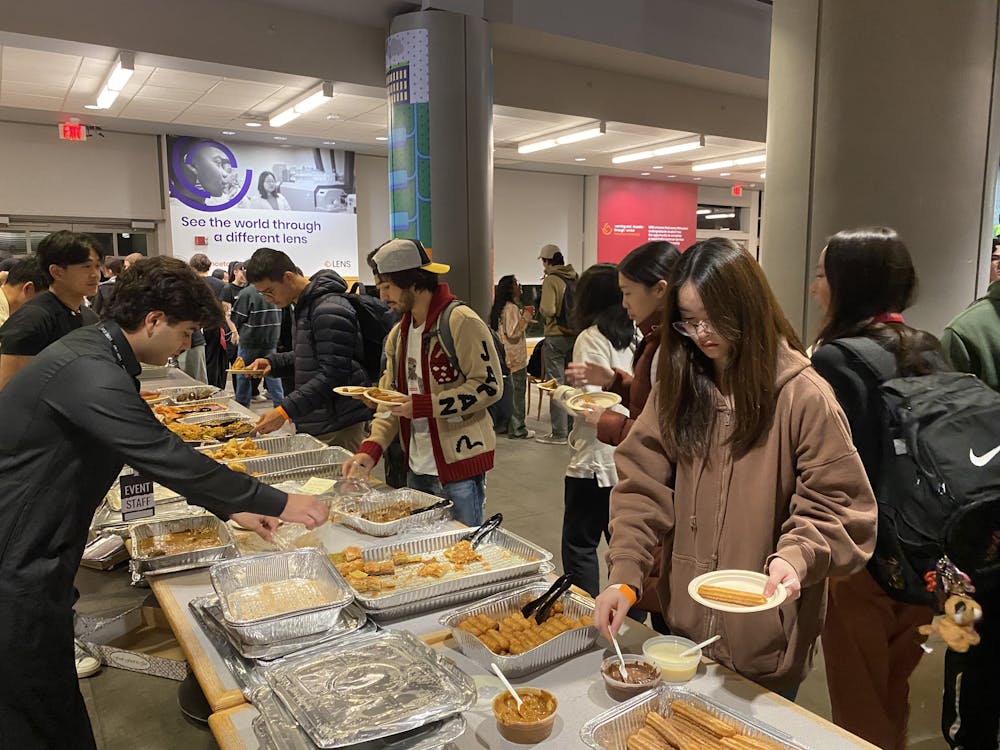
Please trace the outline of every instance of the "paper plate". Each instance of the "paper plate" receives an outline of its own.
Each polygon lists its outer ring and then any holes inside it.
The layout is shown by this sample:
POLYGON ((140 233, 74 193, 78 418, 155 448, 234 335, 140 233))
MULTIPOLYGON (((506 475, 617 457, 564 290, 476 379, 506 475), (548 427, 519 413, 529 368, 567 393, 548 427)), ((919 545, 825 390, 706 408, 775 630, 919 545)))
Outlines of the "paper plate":
POLYGON ((750 606, 726 603, 704 598, 698 592, 699 586, 708 585, 722 587, 762 595, 768 576, 750 570, 715 570, 697 577, 688 584, 688 593, 695 601, 707 607, 721 611, 735 613, 749 613, 765 611, 780 605, 785 599, 787 595, 785 587, 779 584, 775 592, 765 604, 750 606))
POLYGON ((409 398, 404 394, 393 391, 388 391, 384 389, 371 388, 366 390, 365 394, 368 399, 378 404, 386 406, 391 406, 396 405, 401 402, 388 400, 374 396, 375 392, 381 390, 387 393, 391 393, 396 396, 404 398, 409 398))
POLYGON ((558 381, 548 380, 547 381, 539 382, 534 385, 541 390, 548 391, 550 392, 555 390, 559 385, 558 381))
POLYGON ((237 369, 229 368, 225 370, 227 374, 235 375, 239 375, 247 377, 265 377, 263 371, 254 369, 237 369))
POLYGON ((356 397, 366 393, 370 389, 365 386, 340 386, 333 389, 334 393, 342 396, 351 397, 356 397))
POLYGON ((588 406, 600 407, 605 409, 613 407, 621 403, 622 399, 618 394, 605 391, 581 393, 571 397, 567 401, 567 405, 575 411, 580 412, 588 406))

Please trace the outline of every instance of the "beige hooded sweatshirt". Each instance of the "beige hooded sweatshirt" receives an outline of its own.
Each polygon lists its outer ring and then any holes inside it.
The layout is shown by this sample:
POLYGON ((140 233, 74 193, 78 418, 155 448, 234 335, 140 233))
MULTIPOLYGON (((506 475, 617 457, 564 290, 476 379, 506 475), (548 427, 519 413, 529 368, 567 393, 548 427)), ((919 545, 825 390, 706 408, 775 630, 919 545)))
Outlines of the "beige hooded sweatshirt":
POLYGON ((825 616, 827 577, 852 573, 863 567, 874 549, 876 530, 876 503, 863 466, 853 445, 846 418, 828 384, 815 372, 805 357, 782 343, 777 362, 778 395, 773 425, 759 444, 737 460, 725 443, 732 419, 721 393, 715 392, 720 413, 712 439, 711 461, 675 462, 666 453, 658 424, 658 395, 656 389, 615 457, 620 479, 611 496, 611 540, 607 556, 612 584, 625 583, 639 590, 649 574, 656 545, 662 540, 664 554, 657 591, 671 632, 699 641, 718 633, 723 638, 705 650, 707 656, 776 692, 796 688, 810 667, 814 645, 825 616), (764 612, 729 614, 696 604, 686 591, 690 581, 700 574, 719 569, 763 570, 775 554, 792 564, 802 584, 801 598, 764 612))

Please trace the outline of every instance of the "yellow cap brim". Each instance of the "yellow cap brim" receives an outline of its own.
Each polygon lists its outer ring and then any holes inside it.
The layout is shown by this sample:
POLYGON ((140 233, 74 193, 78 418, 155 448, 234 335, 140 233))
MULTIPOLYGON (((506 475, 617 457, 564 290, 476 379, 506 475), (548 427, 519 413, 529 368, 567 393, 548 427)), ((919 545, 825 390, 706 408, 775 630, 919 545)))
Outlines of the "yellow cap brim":
POLYGON ((421 269, 436 274, 444 274, 450 272, 450 265, 432 262, 421 266, 421 269))

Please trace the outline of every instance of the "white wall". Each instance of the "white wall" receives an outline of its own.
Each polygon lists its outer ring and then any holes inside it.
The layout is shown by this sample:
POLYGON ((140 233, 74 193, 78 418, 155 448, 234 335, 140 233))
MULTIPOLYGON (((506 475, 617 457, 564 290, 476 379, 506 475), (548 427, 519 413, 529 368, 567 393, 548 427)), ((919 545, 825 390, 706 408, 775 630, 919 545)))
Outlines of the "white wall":
POLYGON ((0 127, 0 164, 3 168, 3 178, 0 182, 0 215, 27 217, 63 217, 67 218, 163 220, 160 191, 156 136, 109 132, 105 138, 93 137, 84 142, 61 141, 58 137, 57 127, 1 122, 0 127))
POLYGON ((387 158, 383 157, 357 154, 355 162, 355 172, 356 176, 359 268, 359 278, 366 283, 373 283, 373 277, 366 261, 367 255, 371 250, 391 238, 389 213, 388 174, 387 158))

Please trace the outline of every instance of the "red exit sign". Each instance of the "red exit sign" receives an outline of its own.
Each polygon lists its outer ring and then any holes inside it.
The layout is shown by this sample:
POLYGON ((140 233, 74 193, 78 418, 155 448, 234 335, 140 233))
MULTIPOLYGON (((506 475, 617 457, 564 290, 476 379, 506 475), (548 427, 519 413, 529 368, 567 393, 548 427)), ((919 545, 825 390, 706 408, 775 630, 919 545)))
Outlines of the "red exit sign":
POLYGON ((79 123, 68 122, 59 124, 59 134, 61 139, 73 141, 85 141, 87 138, 87 127, 79 123))

